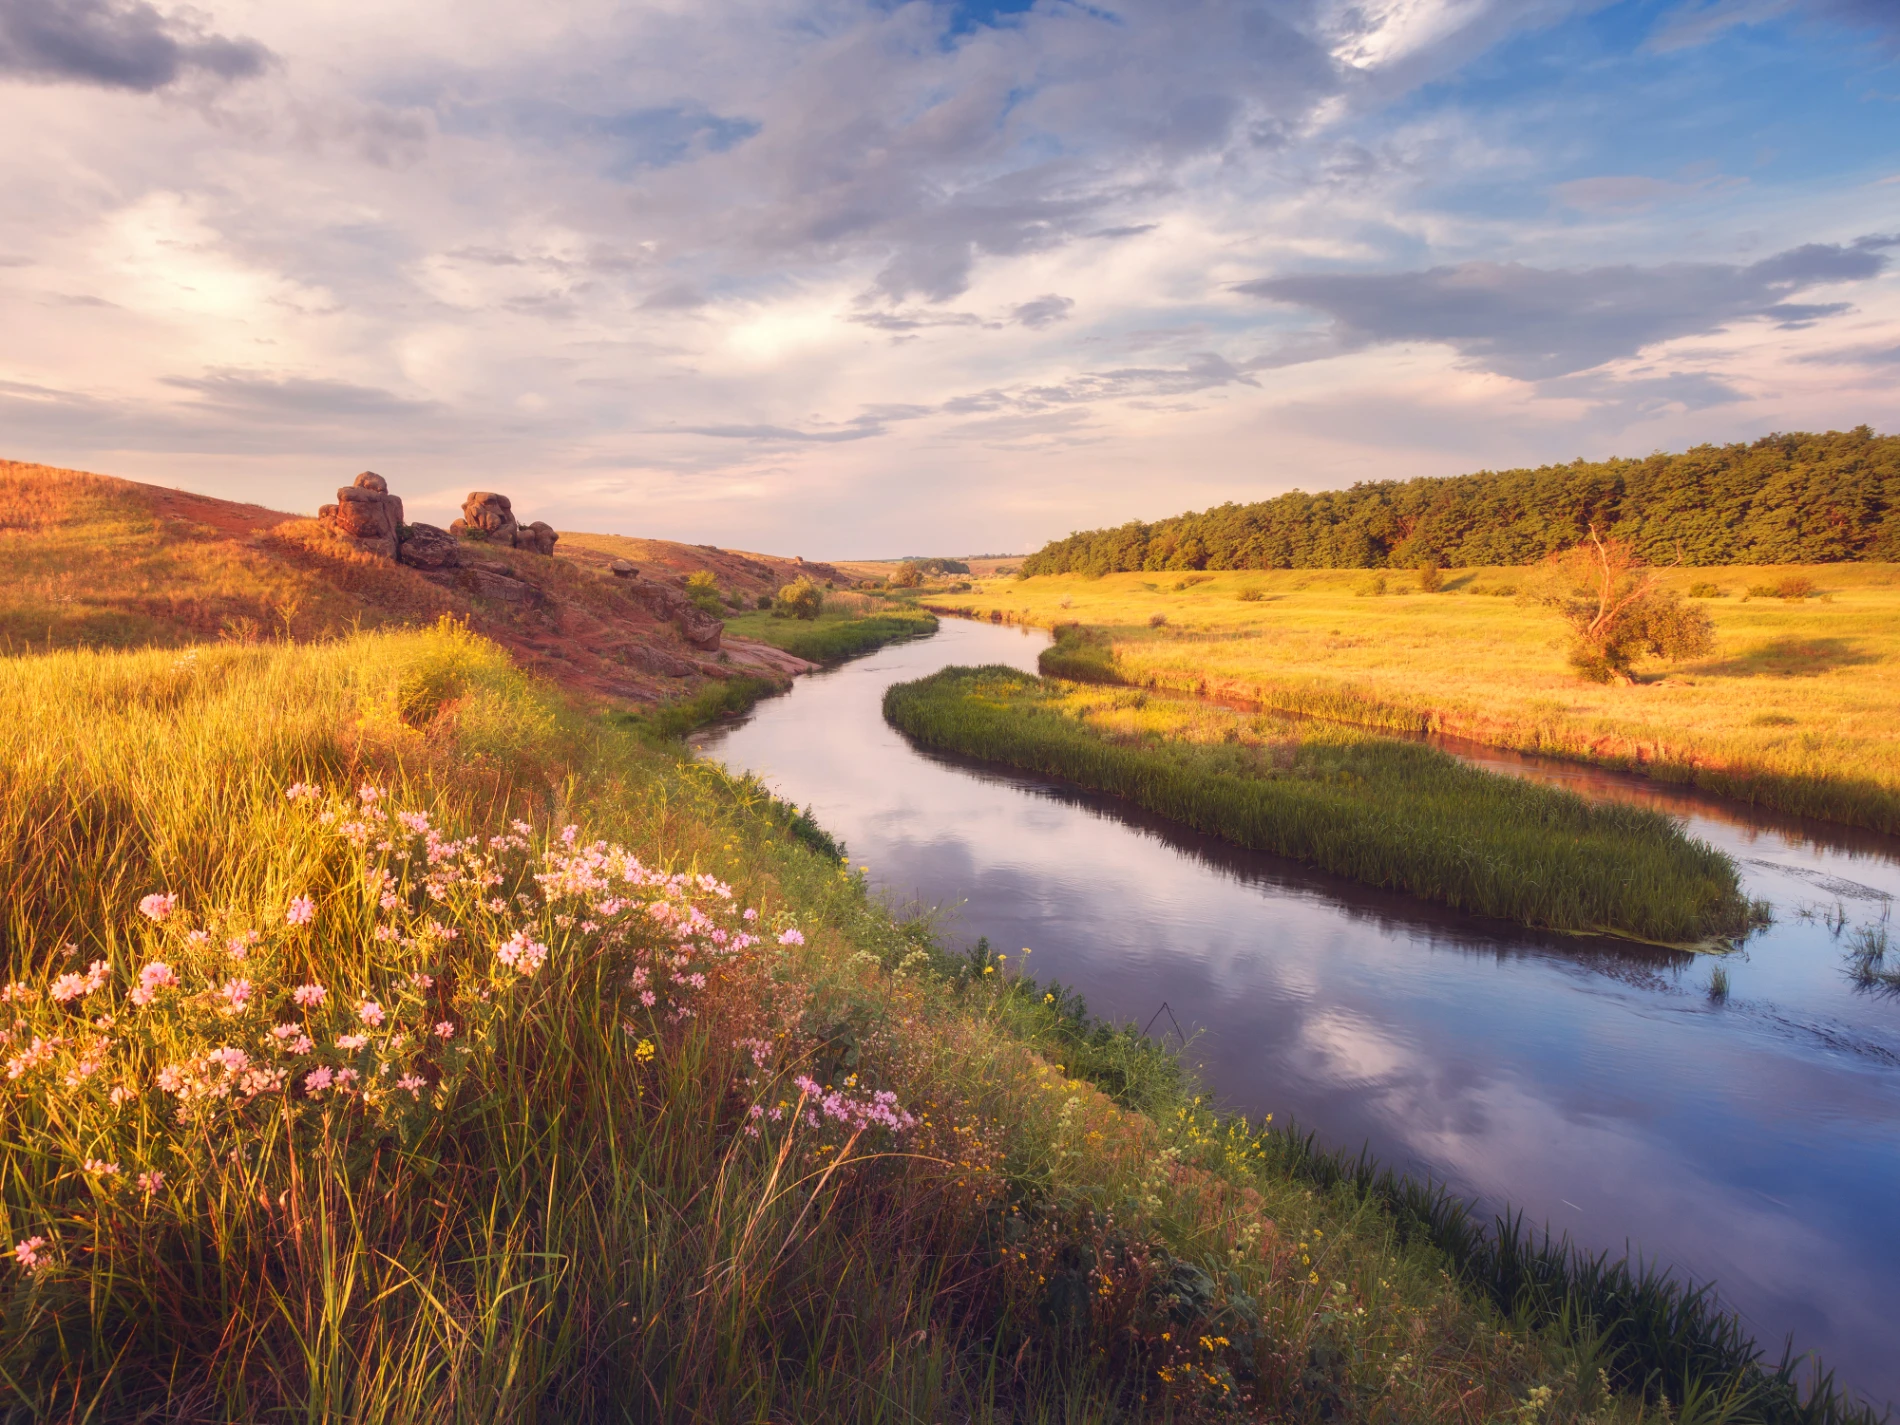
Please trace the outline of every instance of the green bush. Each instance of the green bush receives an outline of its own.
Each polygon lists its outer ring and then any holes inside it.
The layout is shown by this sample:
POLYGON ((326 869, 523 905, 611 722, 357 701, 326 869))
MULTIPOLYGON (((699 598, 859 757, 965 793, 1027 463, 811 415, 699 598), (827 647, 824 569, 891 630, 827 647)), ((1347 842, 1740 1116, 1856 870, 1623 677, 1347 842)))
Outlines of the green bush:
POLYGON ((688 575, 685 582, 685 588, 689 598, 701 611, 717 616, 724 612, 726 605, 714 575, 710 571, 701 569, 688 575))
POLYGON ((808 621, 816 620, 823 608, 823 591, 807 577, 802 577, 780 588, 777 597, 777 610, 786 616, 808 621))

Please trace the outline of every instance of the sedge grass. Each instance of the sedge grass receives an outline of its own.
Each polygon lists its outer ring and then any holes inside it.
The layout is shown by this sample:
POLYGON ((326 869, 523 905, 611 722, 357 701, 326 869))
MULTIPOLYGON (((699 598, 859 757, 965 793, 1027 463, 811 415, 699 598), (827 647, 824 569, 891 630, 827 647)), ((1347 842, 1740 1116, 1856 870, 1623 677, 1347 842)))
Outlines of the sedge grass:
POLYGON ((1401 1240, 1384 1209, 1270 1167, 1247 1133, 1167 1108, 1180 1083, 1125 1050, 1117 1100, 1065 1068, 1051 1005, 1018 1003, 1008 975, 948 960, 921 924, 893 921, 759 789, 574 709, 479 638, 448 627, 317 645, 49 655, 0 661, 0 856, 7 900, 0 965, 10 986, 0 1101, 0 1228, 26 1251, 0 1266, 0 1371, 7 1419, 644 1420, 1187 1420, 1234 1409, 1275 1418, 1503 1418, 1540 1390, 1546 1420, 1646 1419, 1643 1401, 1564 1374, 1571 1347, 1543 1328, 1519 1329, 1443 1273, 1439 1248, 1401 1240), (800 1073, 860 1101, 884 1090, 917 1122, 896 1139, 798 1115, 800 1073), (656 876, 610 912, 585 880, 616 856, 595 841, 615 840, 656 876), (711 934, 745 924, 767 941, 715 955, 711 934), (445 864, 497 882, 435 881, 445 864), (519 932, 546 952, 523 974, 519 932), (328 988, 321 1005, 289 995, 298 983, 328 988))
POLYGON ((1686 943, 1745 932, 1749 916, 1733 863, 1658 812, 1621 805, 1593 806, 1574 794, 1470 767, 1435 749, 1334 725, 1229 711, 1140 693, 1044 679, 1002 667, 951 669, 888 689, 883 707, 891 723, 921 744, 1055 776, 1128 799, 1147 810, 1249 847, 1294 858, 1367 884, 1407 892, 1464 911, 1561 931, 1609 933, 1655 942, 1686 943))

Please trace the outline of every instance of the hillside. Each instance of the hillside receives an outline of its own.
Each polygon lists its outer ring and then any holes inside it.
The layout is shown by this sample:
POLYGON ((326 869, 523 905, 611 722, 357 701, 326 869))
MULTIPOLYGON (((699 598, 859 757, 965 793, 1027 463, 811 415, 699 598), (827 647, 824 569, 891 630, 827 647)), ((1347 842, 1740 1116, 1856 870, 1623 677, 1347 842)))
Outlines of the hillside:
POLYGON ((0 461, 0 557, 9 576, 0 587, 0 650, 11 653, 78 647, 122 648, 328 637, 356 628, 420 625, 451 616, 510 650, 520 664, 581 693, 651 704, 740 673, 780 679, 808 665, 758 641, 724 638, 716 622, 694 609, 679 587, 688 573, 707 568, 733 597, 751 602, 803 573, 849 585, 850 578, 827 565, 650 540, 564 533, 554 557, 492 544, 466 547, 455 567, 421 569, 364 552, 307 517, 91 473, 0 461))
POLYGON ((1864 425, 1850 432, 1776 434, 1750 444, 1704 445, 1679 454, 1354 485, 1350 490, 1309 494, 1296 490, 1276 499, 1079 533, 1050 543, 1021 563, 1022 575, 1140 571, 1414 567, 1427 562, 1454 568, 1529 564, 1577 542, 1592 525, 1627 538, 1652 562, 1703 566, 1900 560, 1900 436, 1877 436, 1864 425))

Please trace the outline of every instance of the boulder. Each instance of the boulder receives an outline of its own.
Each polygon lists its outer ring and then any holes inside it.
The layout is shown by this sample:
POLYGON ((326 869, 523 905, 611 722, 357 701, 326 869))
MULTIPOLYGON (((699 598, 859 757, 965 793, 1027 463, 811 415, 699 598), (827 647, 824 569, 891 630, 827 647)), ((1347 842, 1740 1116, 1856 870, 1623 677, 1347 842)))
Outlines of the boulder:
POLYGON ((517 525, 516 538, 516 547, 530 549, 544 556, 552 556, 558 533, 547 523, 538 520, 525 527, 517 525))
POLYGON ((617 578, 631 578, 637 575, 638 571, 637 567, 625 559, 614 559, 610 565, 610 572, 617 578))
POLYGON ((403 522, 403 506, 400 498, 388 493, 386 481, 375 472, 362 472, 352 484, 338 489, 336 503, 320 507, 318 521, 333 534, 354 544, 358 549, 393 561, 397 558, 403 522))
POLYGON ((460 567, 465 557, 461 543, 446 530, 432 525, 419 523, 410 525, 400 544, 398 556, 400 562, 422 570, 439 570, 460 567))
POLYGON ((451 531, 461 536, 514 547, 516 540, 516 525, 509 498, 498 493, 477 491, 469 493, 462 506, 463 518, 451 526, 451 531))

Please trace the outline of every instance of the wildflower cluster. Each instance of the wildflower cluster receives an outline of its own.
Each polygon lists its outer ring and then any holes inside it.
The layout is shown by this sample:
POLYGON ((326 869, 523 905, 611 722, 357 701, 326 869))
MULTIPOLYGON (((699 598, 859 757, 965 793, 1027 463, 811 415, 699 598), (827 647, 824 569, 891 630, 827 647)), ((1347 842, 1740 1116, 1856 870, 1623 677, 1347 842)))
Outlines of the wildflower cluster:
MULTIPOLYGON (((424 811, 399 809, 374 785, 338 799, 302 783, 287 791, 320 835, 337 838, 344 878, 313 867, 313 884, 251 911, 192 906, 171 890, 145 895, 129 935, 143 952, 125 966, 97 959, 38 984, 12 982, 0 994, 12 1017, 0 1031, 5 1080, 21 1092, 5 1128, 76 1165, 90 1193, 105 1201, 135 1183, 143 1201, 170 1201, 245 1153, 257 1115, 364 1122, 411 1140, 452 1106, 458 1082, 488 1065, 496 1044, 536 1001, 556 999, 604 965, 639 1067, 660 1058, 667 1038, 719 1006, 713 990, 773 934, 779 947, 804 943, 796 927, 767 928, 715 877, 651 868, 622 846, 583 842, 571 825, 536 855, 534 828, 518 819, 496 836, 450 836, 424 811)), ((734 1124, 759 1137, 761 1121, 826 1123, 903 1132, 915 1122, 889 1091, 864 1092, 799 1086, 794 1112, 760 1106, 734 1124)), ((19 1270, 37 1276, 60 1259, 50 1227, 23 1238, 14 1253, 19 1270)), ((754 1016, 753 1067, 762 1069, 788 1031, 754 1016)), ((760 1096, 780 1090, 780 1072, 758 1074, 744 1086, 760 1096)))

